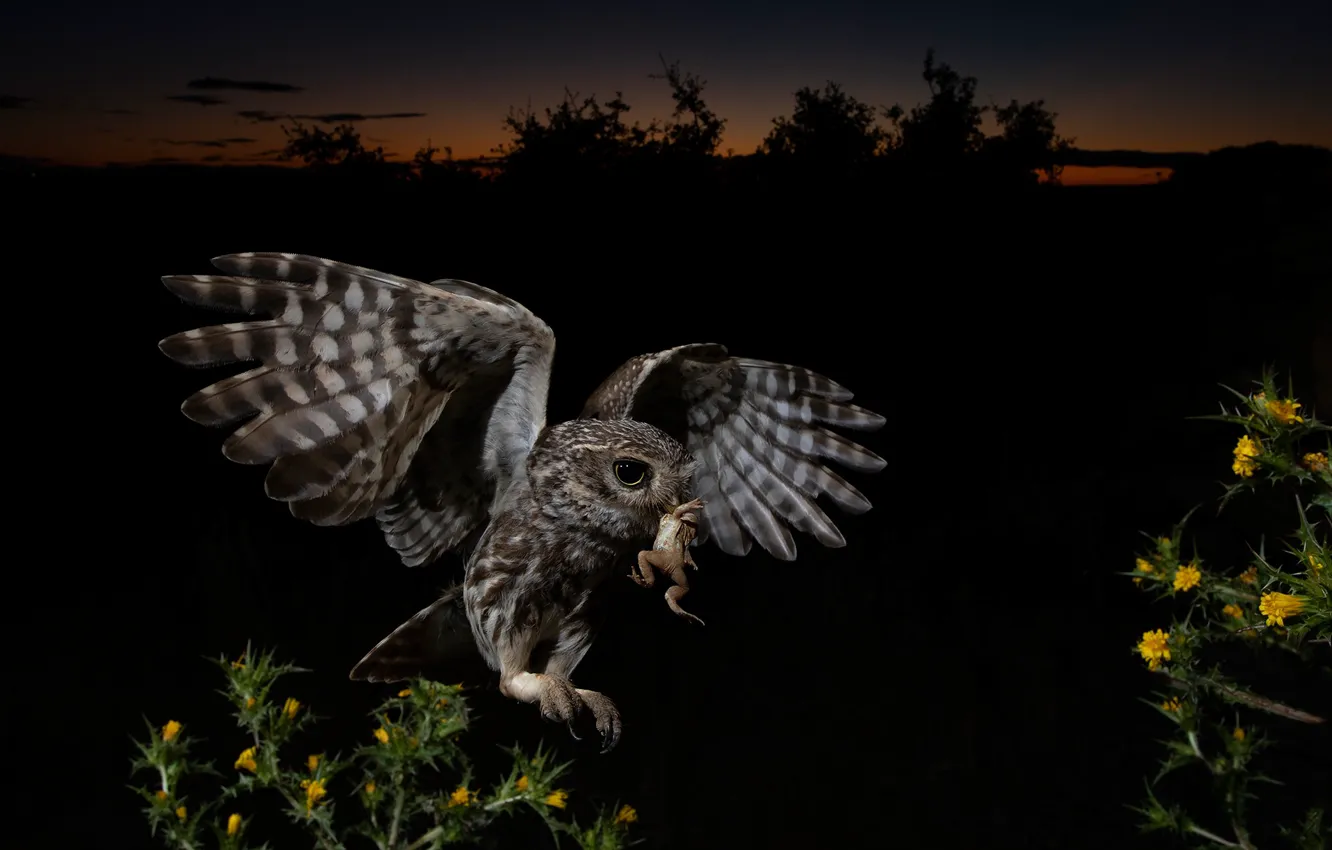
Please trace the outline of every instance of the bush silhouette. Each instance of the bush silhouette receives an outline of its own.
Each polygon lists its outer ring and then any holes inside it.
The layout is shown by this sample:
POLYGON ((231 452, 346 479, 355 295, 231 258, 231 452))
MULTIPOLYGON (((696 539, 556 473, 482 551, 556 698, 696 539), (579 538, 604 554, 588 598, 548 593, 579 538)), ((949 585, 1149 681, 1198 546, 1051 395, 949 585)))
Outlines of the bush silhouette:
MULTIPOLYGON (((620 192, 651 187, 678 195, 712 184, 776 188, 790 181, 823 190, 845 180, 886 179, 889 184, 935 189, 947 184, 1020 188, 1043 182, 1059 183, 1065 164, 1087 156, 1058 131, 1058 114, 1046 108, 1045 100, 980 103, 978 79, 937 60, 933 48, 925 52, 921 75, 930 97, 914 106, 877 107, 854 96, 834 79, 821 88, 803 87, 794 92, 792 112, 773 118, 771 129, 753 153, 720 152, 727 122, 710 107, 705 97, 707 81, 658 56, 662 70, 646 75, 668 85, 674 108, 666 119, 631 120, 632 107, 617 90, 608 101, 567 90, 561 103, 541 109, 512 109, 502 124, 509 138, 480 159, 455 161, 449 148, 425 144, 408 163, 391 163, 382 148, 368 149, 351 123, 325 130, 296 123, 282 128, 288 139, 280 157, 322 173, 358 176, 430 186, 474 186, 490 181, 537 191, 572 189, 620 192), (994 117, 999 132, 987 136, 982 123, 987 113, 994 117)), ((1187 165, 1181 181, 1199 174, 1276 175, 1290 183, 1290 167, 1297 152, 1301 174, 1326 173, 1327 149, 1300 150, 1271 143, 1216 154, 1187 165)))

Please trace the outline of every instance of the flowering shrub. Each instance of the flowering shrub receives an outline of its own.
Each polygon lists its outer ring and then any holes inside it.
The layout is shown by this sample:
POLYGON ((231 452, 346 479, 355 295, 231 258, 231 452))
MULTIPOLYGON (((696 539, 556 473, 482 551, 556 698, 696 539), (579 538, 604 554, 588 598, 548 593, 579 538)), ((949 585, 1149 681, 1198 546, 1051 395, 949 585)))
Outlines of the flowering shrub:
MULTIPOLYGON (((1323 724, 1326 718, 1259 694, 1242 685, 1229 670, 1282 652, 1305 672, 1299 677, 1313 695, 1328 687, 1329 655, 1324 647, 1332 642, 1332 557, 1327 530, 1332 509, 1331 428, 1304 414, 1301 403, 1277 393, 1271 374, 1265 374, 1259 391, 1246 395, 1230 390, 1241 402, 1236 411, 1205 417, 1242 427, 1233 449, 1230 468, 1232 479, 1219 503, 1222 510, 1241 492, 1269 501, 1293 502, 1288 530, 1276 552, 1261 542, 1244 563, 1210 563, 1193 550, 1186 554, 1183 535, 1189 516, 1166 537, 1157 538, 1137 557, 1130 575, 1135 585, 1172 609, 1170 624, 1143 633, 1134 653, 1161 678, 1164 689, 1150 704, 1174 726, 1160 771, 1148 784, 1146 801, 1139 808, 1145 830, 1166 829, 1212 846, 1254 847, 1255 782, 1281 784, 1261 771, 1279 761, 1265 756, 1288 736, 1280 724, 1323 724), (1185 770, 1194 771, 1187 788, 1209 790, 1200 806, 1165 803, 1161 789, 1163 777, 1185 770)), ((1324 792, 1314 791, 1298 825, 1269 830, 1301 848, 1325 848, 1324 792)), ((1299 798, 1298 784, 1282 789, 1285 800, 1299 798)))
POLYGON ((348 757, 299 751, 299 734, 317 720, 299 700, 272 695, 279 678, 300 669, 274 662, 272 655, 247 650, 239 659, 218 661, 227 678, 226 696, 243 733, 234 762, 215 767, 191 757, 194 741, 184 724, 172 718, 160 727, 150 723, 148 742, 136 742, 140 753, 132 769, 153 775, 151 785, 135 788, 147 805, 144 811, 153 834, 172 847, 191 850, 213 845, 230 850, 261 846, 251 834, 257 808, 273 802, 324 850, 374 846, 383 850, 417 850, 477 839, 498 817, 526 810, 544 821, 557 841, 566 836, 586 850, 612 850, 628 845, 627 828, 638 816, 628 804, 600 814, 585 828, 568 816, 569 793, 557 783, 570 764, 554 764, 540 748, 530 757, 516 748, 510 751, 514 767, 487 792, 482 792, 457 741, 467 727, 467 707, 458 687, 418 679, 376 708, 364 740, 348 757))

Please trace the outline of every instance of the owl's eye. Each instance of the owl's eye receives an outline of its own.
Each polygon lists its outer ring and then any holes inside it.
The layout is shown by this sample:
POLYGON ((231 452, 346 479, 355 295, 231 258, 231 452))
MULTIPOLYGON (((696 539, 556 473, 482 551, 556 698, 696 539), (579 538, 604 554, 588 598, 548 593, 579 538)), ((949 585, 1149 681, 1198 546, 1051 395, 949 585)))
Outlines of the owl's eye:
POLYGON ((639 487, 647 481, 649 473, 648 465, 640 461, 625 459, 616 459, 613 464, 614 474, 619 481, 628 487, 639 487))

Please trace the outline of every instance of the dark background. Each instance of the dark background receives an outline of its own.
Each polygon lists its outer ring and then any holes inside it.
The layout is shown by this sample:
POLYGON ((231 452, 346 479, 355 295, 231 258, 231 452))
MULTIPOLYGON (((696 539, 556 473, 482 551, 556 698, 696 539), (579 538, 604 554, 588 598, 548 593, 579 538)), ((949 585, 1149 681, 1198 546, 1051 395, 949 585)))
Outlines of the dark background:
POLYGON ((1125 578, 1144 531, 1158 535, 1229 480, 1233 430, 1184 417, 1214 412, 1224 384, 1246 389, 1267 363, 1289 373, 1306 410, 1332 410, 1330 207, 1311 182, 1220 177, 1127 188, 895 188, 890 185, 722 190, 592 188, 411 197, 326 179, 124 170, 8 179, 6 191, 26 217, 10 255, 11 376, 33 403, 13 398, 9 591, 10 655, 19 662, 6 687, 12 803, 29 812, 9 846, 151 846, 129 783, 130 737, 174 717, 209 737, 227 760, 242 745, 214 691, 221 676, 202 656, 237 655, 249 639, 315 671, 287 683, 345 746, 369 732, 364 712, 392 689, 345 679, 360 656, 462 570, 455 557, 413 571, 401 566, 371 523, 318 530, 262 495, 263 469, 231 465, 219 452, 223 435, 189 423, 177 410, 186 396, 225 373, 178 368, 155 349, 164 335, 226 319, 181 305, 157 281, 162 274, 206 272, 218 253, 275 250, 315 254, 425 280, 448 276, 474 280, 523 301, 559 336, 549 421, 573 417, 598 382, 629 356, 687 342, 721 341, 736 354, 804 365, 846 385, 889 423, 862 441, 889 461, 878 476, 848 475, 876 506, 863 517, 834 516, 849 545, 826 551, 804 538, 796 563, 702 550, 687 607, 708 622, 703 629, 674 618, 659 595, 623 582, 611 620, 576 676, 616 700, 627 722, 621 745, 607 756, 476 680, 468 749, 496 772, 504 761, 495 746, 546 740, 571 759, 572 806, 632 802, 648 847, 1121 846, 1135 834, 1131 805, 1156 767, 1165 721, 1137 700, 1157 686, 1131 648, 1164 618, 1125 578))

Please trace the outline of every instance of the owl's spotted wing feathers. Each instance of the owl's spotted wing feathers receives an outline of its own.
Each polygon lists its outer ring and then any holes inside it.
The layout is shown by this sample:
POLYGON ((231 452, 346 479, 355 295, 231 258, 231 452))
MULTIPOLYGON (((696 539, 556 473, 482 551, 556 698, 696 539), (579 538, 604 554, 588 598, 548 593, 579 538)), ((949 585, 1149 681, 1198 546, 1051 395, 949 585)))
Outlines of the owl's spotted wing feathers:
POLYGON ((852 392, 827 378, 800 367, 730 356, 721 345, 697 344, 632 358, 611 375, 589 399, 582 416, 605 419, 634 418, 659 426, 684 443, 698 461, 695 495, 705 500, 699 540, 712 539, 727 554, 746 555, 754 539, 777 559, 793 560, 797 552, 791 529, 807 532, 829 548, 846 544, 841 532, 815 501, 823 495, 844 511, 858 514, 871 508, 867 499, 852 485, 823 463, 827 460, 860 472, 877 472, 885 466, 883 458, 824 426, 870 431, 883 427, 883 417, 850 403, 852 392))
POLYGON ((375 515, 390 544, 410 566, 428 562, 461 541, 483 521, 496 488, 504 485, 543 427, 554 338, 549 328, 520 304, 477 285, 459 281, 420 282, 364 268, 298 254, 250 253, 219 256, 212 263, 225 274, 169 276, 162 280, 180 298, 206 307, 272 316, 270 320, 232 323, 175 334, 159 343, 164 353, 187 366, 258 360, 259 366, 210 386, 190 397, 181 408, 192 421, 221 426, 247 418, 224 442, 224 455, 239 463, 273 463, 264 484, 269 497, 288 502, 294 515, 321 525, 341 525, 375 515))

